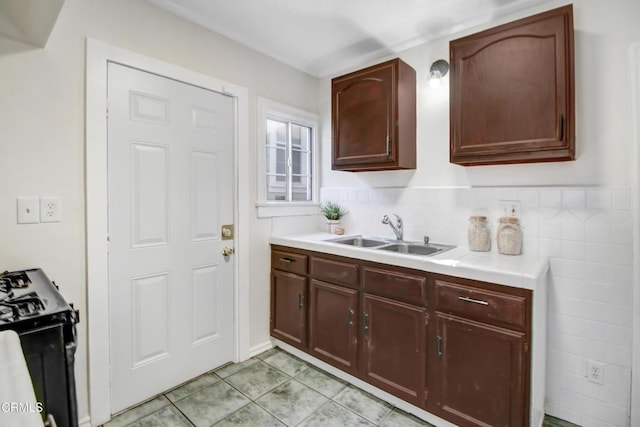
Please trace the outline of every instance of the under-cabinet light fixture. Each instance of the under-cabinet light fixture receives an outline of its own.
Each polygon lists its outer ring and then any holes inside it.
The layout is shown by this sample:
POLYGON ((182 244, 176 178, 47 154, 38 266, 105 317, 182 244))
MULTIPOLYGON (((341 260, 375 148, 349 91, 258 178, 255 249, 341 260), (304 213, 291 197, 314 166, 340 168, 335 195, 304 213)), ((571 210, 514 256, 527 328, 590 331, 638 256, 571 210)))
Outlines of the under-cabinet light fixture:
POLYGON ((429 83, 430 87, 437 87, 442 85, 442 81, 444 76, 448 73, 449 69, 449 64, 446 60, 440 59, 432 63, 430 68, 429 83))

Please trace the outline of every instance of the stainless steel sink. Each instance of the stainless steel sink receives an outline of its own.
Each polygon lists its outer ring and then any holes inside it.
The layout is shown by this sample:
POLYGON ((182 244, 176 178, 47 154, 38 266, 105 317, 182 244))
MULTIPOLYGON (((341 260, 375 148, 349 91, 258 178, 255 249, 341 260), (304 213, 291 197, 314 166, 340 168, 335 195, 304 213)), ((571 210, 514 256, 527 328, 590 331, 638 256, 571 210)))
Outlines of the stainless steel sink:
POLYGON ((390 242, 380 239, 363 237, 361 236, 352 236, 350 237, 346 237, 328 240, 330 242, 337 243, 359 247, 373 248, 381 246, 386 244, 390 242))
POLYGON ((455 248, 455 246, 435 243, 427 243, 400 241, 375 237, 353 236, 347 236, 326 240, 329 242, 342 244, 357 247, 369 248, 404 254, 419 256, 433 256, 451 249, 455 248))
POLYGON ((454 248, 455 246, 436 244, 410 243, 403 242, 399 243, 395 243, 380 247, 377 249, 406 254, 422 256, 432 256, 454 248))

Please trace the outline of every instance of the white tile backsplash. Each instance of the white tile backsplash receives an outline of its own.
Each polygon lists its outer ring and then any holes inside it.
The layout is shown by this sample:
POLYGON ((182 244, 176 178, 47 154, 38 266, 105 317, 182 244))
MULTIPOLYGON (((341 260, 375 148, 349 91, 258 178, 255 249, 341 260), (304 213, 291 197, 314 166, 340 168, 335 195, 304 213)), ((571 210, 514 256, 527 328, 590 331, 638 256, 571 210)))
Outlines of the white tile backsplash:
POLYGON ((435 241, 466 247, 468 217, 473 214, 487 214, 493 238, 491 251, 497 252, 495 237, 500 210, 499 200, 520 200, 522 208, 523 252, 550 257, 549 296, 546 413, 583 426, 628 426, 630 384, 631 380, 633 273, 631 194, 628 188, 610 187, 472 188, 322 188, 321 199, 341 202, 351 212, 342 219, 347 233, 353 233, 393 236, 389 227, 380 223, 381 215, 397 213, 405 220, 405 239, 421 240, 425 234, 435 241), (586 381, 586 358, 605 363, 605 385, 599 385, 586 381))
POLYGON ((573 189, 569 190, 563 190, 562 195, 562 207, 568 209, 580 209, 585 208, 586 204, 586 191, 583 189, 573 189))
POLYGON ((544 189, 540 191, 540 207, 547 208, 560 208, 562 205, 562 190, 550 189, 544 189))
POLYGON ((587 208, 609 210, 607 209, 611 209, 612 203, 612 194, 611 190, 605 189, 588 189, 587 192, 587 208))

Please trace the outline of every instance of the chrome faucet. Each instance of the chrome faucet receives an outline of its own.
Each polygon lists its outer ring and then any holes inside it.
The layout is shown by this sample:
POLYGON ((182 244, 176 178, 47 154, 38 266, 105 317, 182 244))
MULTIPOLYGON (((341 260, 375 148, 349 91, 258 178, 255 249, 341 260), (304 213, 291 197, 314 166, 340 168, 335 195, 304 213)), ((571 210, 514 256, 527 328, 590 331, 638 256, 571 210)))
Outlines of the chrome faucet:
POLYGON ((394 225, 391 221, 388 215, 384 215, 381 222, 384 224, 388 224, 391 227, 395 234, 397 238, 397 240, 403 240, 403 221, 401 217, 396 214, 392 214, 396 217, 396 224, 394 225))

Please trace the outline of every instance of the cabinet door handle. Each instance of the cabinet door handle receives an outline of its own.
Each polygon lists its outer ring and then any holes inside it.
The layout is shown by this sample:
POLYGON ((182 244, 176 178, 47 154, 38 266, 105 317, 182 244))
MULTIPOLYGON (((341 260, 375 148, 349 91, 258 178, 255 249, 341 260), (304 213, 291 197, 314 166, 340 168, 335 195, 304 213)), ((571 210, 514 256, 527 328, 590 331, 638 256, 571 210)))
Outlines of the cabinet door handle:
POLYGON ((300 293, 298 295, 298 307, 300 311, 303 307, 303 295, 304 294, 300 293))
POLYGON ((467 302, 483 305, 484 305, 486 306, 490 304, 487 301, 479 300, 467 297, 461 296, 457 298, 462 301, 467 302))
POLYGON ((350 307, 348 310, 348 314, 347 325, 351 326, 352 324, 353 326, 353 316, 354 312, 350 307))
POLYGON ((564 138, 564 128, 565 124, 564 115, 560 115, 559 122, 559 139, 561 142, 564 138))
POLYGON ((282 262, 287 263, 292 263, 296 261, 289 258, 280 258, 279 260, 282 262))
POLYGON ((363 328, 366 334, 369 328, 368 321, 368 317, 369 317, 367 313, 365 312, 363 315, 363 328))
POLYGON ((436 335, 436 346, 437 358, 440 359, 442 358, 442 337, 438 335, 437 337, 436 335))

